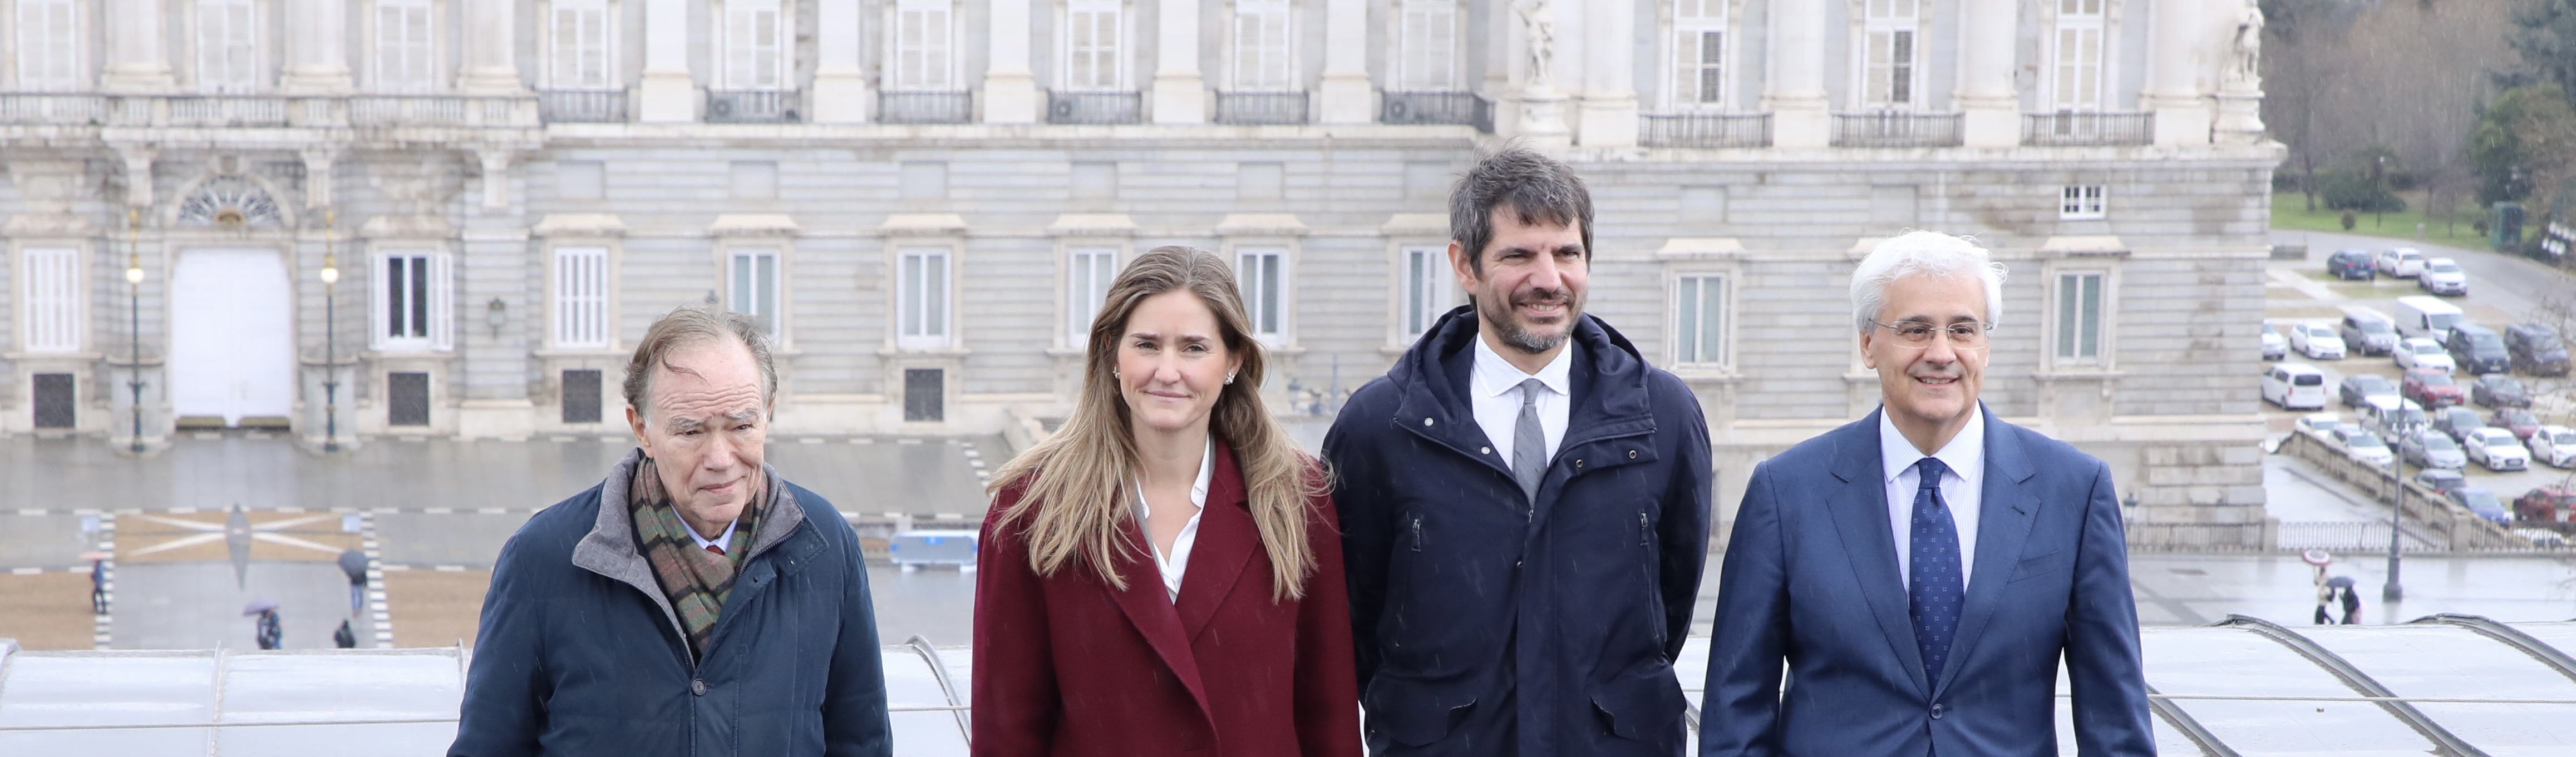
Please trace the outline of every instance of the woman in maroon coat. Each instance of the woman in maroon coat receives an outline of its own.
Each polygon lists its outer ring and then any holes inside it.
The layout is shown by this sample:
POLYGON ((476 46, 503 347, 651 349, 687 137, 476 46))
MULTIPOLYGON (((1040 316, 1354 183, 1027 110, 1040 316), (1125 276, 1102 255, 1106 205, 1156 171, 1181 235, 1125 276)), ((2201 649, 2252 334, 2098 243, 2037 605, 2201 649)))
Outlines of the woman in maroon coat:
POLYGON ((1164 246, 1139 257, 1118 276, 1091 327, 1084 388, 1066 425, 1001 469, 979 546, 972 685, 972 752, 978 756, 1073 755, 1352 756, 1361 753, 1350 630, 1335 515, 1320 464, 1301 452, 1271 420, 1258 395, 1264 364, 1227 263, 1211 252, 1164 246))

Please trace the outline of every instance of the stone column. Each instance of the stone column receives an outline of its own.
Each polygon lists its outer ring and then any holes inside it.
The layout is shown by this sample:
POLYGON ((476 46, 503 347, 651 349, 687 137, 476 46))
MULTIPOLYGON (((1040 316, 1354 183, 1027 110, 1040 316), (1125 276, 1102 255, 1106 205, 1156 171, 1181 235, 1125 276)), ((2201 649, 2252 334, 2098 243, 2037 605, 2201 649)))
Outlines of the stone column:
POLYGON ((688 59, 689 23, 689 4, 687 0, 646 0, 645 65, 639 87, 640 121, 659 123, 683 123, 697 121, 697 91, 688 59))
POLYGON ((107 0, 105 18, 112 27, 106 38, 111 48, 111 55, 102 73, 101 88, 109 92, 137 92, 165 90, 175 85, 167 47, 169 0, 107 0))
POLYGON ((2150 54, 2145 106, 2153 113, 2154 143, 2161 146, 2207 144, 2210 140, 2211 113, 2200 77, 2200 53, 2208 30, 2203 26, 2197 0, 2160 0, 2150 5, 2152 47, 2150 54))
POLYGON ((1041 101, 1030 65, 1030 4, 1039 0, 993 0, 990 7, 990 24, 988 66, 984 83, 983 122, 997 124, 1028 124, 1038 122, 1041 101))
POLYGON ((515 37, 516 7, 512 0, 464 0, 464 64, 460 69, 457 90, 469 94, 511 94, 523 92, 525 88, 515 64, 515 37))
POLYGON ((1320 82, 1321 122, 1331 124, 1370 123, 1374 118, 1374 93, 1366 66, 1368 38, 1368 3, 1364 0, 1326 0, 1326 22, 1325 63, 1320 82))
POLYGON ((2017 3, 2012 0, 1965 0, 1962 13, 1963 47, 1956 99, 1964 115, 1963 144, 1968 147, 2012 147, 2020 144, 2019 99, 2014 84, 2015 53, 2017 46, 2017 3))
POLYGON ((1788 2, 1774 5, 1771 12, 1770 71, 1764 94, 1765 105, 1773 117, 1773 146, 1785 148, 1821 148, 1830 145, 1831 115, 1823 78, 1827 26, 1824 2, 1788 2))
POLYGON ((860 0, 820 0, 817 12, 818 64, 814 79, 811 111, 814 123, 865 123, 873 98, 860 58, 860 0))
POLYGON ((1199 0, 1159 0, 1157 24, 1157 62, 1152 88, 1153 124, 1198 124, 1207 122, 1208 90, 1199 65, 1199 0))
POLYGON ((1635 77, 1635 58, 1638 48, 1635 31, 1636 14, 1634 0, 1588 0, 1585 22, 1586 41, 1585 86, 1578 113, 1578 142, 1589 147, 1635 147, 1638 140, 1638 101, 1635 77))
POLYGON ((283 71, 282 86, 287 92, 325 94, 346 92, 352 88, 352 75, 346 50, 348 3, 341 0, 288 0, 286 14, 289 63, 283 71))

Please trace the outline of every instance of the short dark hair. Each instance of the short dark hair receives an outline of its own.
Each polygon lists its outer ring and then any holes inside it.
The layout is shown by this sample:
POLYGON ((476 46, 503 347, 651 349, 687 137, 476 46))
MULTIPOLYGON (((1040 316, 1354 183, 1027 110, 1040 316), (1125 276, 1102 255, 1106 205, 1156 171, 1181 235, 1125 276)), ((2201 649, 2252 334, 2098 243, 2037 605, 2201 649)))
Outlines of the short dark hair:
POLYGON ((627 365, 621 388, 627 403, 643 417, 650 417, 645 400, 653 370, 666 364, 668 354, 675 349, 712 341, 736 341, 747 350, 761 373, 764 408, 775 399, 777 379, 767 335, 753 318, 745 314, 718 310, 711 306, 684 306, 675 309, 654 322, 649 328, 627 365))
POLYGON ((1482 253, 1494 236, 1492 210, 1508 205, 1523 224, 1575 225, 1580 232, 1586 261, 1592 252, 1594 207, 1586 185, 1568 165, 1524 146, 1512 145, 1481 159, 1460 178, 1449 199, 1450 233, 1469 256, 1472 268, 1481 275, 1482 253))

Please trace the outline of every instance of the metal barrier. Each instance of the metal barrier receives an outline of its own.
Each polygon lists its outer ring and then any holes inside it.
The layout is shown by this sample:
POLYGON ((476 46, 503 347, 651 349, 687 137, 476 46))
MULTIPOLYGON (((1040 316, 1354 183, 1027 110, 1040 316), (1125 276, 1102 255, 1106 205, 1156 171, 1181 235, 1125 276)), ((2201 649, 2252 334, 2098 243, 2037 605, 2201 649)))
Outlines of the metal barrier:
POLYGON ((628 118, 628 94, 622 90, 548 90, 540 92, 541 119, 546 122, 625 122, 628 118))
POLYGON ((972 119, 972 101, 970 91, 883 91, 878 94, 878 122, 890 124, 944 124, 967 123, 972 119))
POLYGON ((1770 113, 1755 114, 1646 114, 1640 116, 1640 144, 1649 147, 1725 148, 1753 148, 1768 147, 1772 141, 1772 121, 1770 113))
POLYGON ((1963 115, 1959 114, 1884 113, 1834 114, 1831 145, 1837 147, 1945 147, 1961 145, 1963 115))
POLYGON ((1469 125, 1489 134, 1494 131, 1493 103, 1470 92, 1407 92, 1387 91, 1382 94, 1381 122, 1388 124, 1436 124, 1469 125))
POLYGON ((707 121, 717 123, 791 123, 799 120, 796 108, 799 93, 794 90, 721 90, 709 89, 707 93, 707 121))
POLYGON ((1141 123, 1142 98, 1139 92, 1064 92, 1048 91, 1048 124, 1116 125, 1141 123))
POLYGON ((2152 142, 2152 114, 2140 113, 2092 113, 2060 112, 2025 115, 2022 144, 2033 146, 2069 146, 2146 145, 2152 142))

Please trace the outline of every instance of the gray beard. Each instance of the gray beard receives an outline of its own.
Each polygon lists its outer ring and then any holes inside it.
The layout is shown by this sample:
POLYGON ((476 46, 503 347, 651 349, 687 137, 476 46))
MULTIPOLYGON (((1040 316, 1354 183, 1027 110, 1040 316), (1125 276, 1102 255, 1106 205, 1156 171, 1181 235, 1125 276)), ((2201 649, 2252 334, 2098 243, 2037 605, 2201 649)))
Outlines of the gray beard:
POLYGON ((1580 300, 1567 300, 1568 328, 1556 335, 1544 336, 1525 329, 1512 317, 1508 300, 1504 304, 1504 311, 1495 313, 1480 299, 1477 304, 1477 311, 1481 320, 1492 329, 1502 343, 1527 354, 1537 355, 1553 350, 1568 340, 1572 332, 1571 324, 1582 315, 1580 300))

